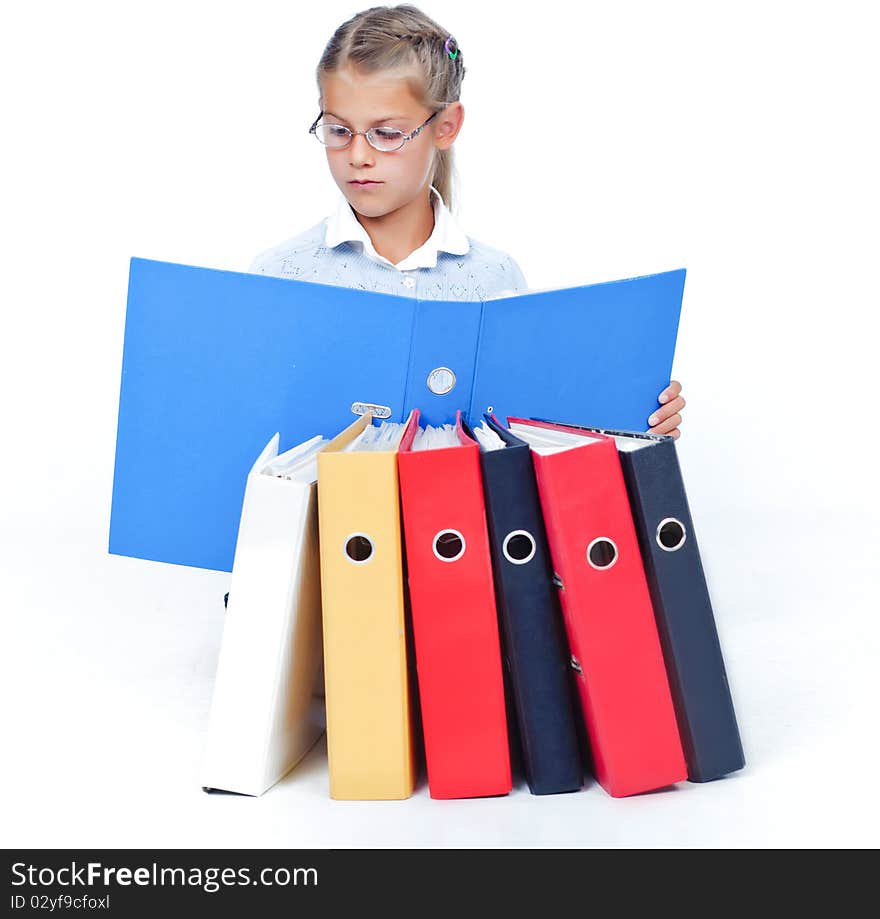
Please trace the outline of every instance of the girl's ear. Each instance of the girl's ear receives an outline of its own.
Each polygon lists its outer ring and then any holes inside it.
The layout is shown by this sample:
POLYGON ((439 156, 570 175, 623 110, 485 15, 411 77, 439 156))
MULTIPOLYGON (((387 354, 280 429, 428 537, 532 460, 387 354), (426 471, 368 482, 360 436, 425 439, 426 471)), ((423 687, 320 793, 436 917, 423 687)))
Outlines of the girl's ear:
POLYGON ((434 143, 436 149, 443 150, 450 149, 462 127, 464 119, 464 108, 461 102, 456 101, 449 104, 437 115, 434 136, 434 143))

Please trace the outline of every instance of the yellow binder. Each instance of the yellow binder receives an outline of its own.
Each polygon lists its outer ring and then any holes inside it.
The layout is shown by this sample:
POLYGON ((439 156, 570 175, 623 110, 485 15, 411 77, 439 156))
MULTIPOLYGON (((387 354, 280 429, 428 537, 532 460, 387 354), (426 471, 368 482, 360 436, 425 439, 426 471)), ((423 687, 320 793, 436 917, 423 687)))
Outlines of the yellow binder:
POLYGON ((340 434, 318 455, 318 496, 327 736, 331 798, 346 800, 409 798, 414 788, 415 770, 408 677, 396 440, 389 449, 347 453, 345 449, 372 421, 372 415, 364 415, 340 434))

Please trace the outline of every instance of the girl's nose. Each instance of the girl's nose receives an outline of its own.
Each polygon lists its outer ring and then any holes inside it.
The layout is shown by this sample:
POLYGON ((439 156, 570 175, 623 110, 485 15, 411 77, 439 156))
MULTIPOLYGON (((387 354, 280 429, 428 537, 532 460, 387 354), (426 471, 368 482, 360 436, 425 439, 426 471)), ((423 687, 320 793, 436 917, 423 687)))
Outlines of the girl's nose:
POLYGON ((368 142, 365 136, 361 134, 357 134, 352 137, 349 147, 349 152, 351 165, 359 165, 371 162, 373 158, 374 151, 368 142))

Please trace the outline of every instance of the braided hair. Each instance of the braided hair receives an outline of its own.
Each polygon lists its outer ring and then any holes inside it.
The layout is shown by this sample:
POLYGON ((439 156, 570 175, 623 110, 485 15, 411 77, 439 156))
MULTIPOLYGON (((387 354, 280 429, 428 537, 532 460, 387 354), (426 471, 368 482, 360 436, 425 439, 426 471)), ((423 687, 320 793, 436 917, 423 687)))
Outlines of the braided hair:
MULTIPOLYGON (((448 102, 459 101, 462 82, 466 71, 461 51, 449 32, 412 4, 373 7, 358 13, 338 27, 324 49, 316 71, 319 99, 322 93, 321 79, 324 74, 331 73, 350 65, 366 74, 395 69, 411 69, 415 75, 409 82, 413 95, 432 111, 440 111, 448 102)), ((452 209, 454 172, 453 149, 436 150, 431 184, 436 187, 447 206, 452 209)))

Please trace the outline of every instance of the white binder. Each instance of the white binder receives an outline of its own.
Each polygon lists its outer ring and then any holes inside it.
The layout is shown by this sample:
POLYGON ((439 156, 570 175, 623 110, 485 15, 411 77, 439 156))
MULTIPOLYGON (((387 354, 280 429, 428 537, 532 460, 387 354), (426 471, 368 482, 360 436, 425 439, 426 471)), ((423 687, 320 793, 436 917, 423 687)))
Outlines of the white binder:
POLYGON ((258 796, 284 776, 313 746, 325 729, 323 683, 321 601, 317 522, 317 452, 328 442, 318 436, 278 456, 279 434, 273 436, 248 475, 236 547, 202 771, 202 787, 258 796))

